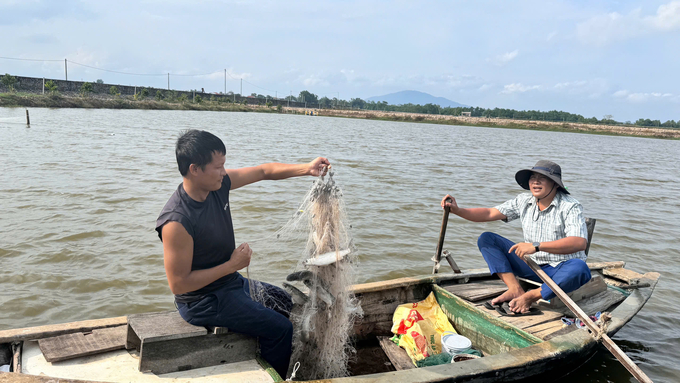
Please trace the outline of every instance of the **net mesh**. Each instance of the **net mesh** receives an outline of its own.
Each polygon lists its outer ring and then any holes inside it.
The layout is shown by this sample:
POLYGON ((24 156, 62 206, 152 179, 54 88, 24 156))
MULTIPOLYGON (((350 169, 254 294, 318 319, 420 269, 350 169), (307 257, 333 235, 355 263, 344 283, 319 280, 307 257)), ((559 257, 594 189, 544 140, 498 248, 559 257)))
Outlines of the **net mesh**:
MULTIPOLYGON (((294 326, 292 364, 301 363, 296 378, 301 379, 324 379, 348 376, 348 361, 356 354, 351 338, 353 327, 362 314, 358 300, 350 290, 354 280, 357 259, 351 236, 341 189, 336 185, 331 171, 327 177, 319 177, 306 194, 293 217, 270 237, 269 244, 279 241, 299 241, 300 247, 306 242, 295 267, 282 285, 292 298, 294 304, 289 316, 294 326)), ((252 279, 248 269, 248 277, 252 299, 278 311, 284 309, 285 303, 276 299, 257 281, 252 279)))

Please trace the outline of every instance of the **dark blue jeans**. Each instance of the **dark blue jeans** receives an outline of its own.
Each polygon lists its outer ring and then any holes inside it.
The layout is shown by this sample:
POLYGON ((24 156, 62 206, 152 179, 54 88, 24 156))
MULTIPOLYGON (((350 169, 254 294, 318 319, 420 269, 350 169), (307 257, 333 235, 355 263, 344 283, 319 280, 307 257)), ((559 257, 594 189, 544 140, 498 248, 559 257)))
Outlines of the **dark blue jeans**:
MULTIPOLYGON (((225 327, 232 331, 245 334, 259 338, 261 356, 285 379, 290 360, 292 343, 293 327, 288 317, 292 304, 290 297, 284 290, 269 284, 259 282, 266 291, 264 295, 274 299, 279 303, 283 302, 283 308, 277 307, 278 312, 252 300, 250 296, 248 280, 240 275, 234 281, 197 301, 188 303, 177 303, 178 310, 183 319, 196 326, 206 326, 225 327)), ((275 307, 266 301, 266 306, 275 307)))
MULTIPOLYGON (((478 238, 478 246, 492 274, 497 273, 510 272, 519 277, 541 282, 541 280, 526 263, 517 256, 514 251, 509 254, 509 250, 515 243, 497 234, 489 232, 485 232, 478 238)), ((547 264, 540 266, 543 270, 562 290, 568 293, 577 289, 591 279, 591 273, 586 263, 580 259, 572 259, 563 262, 554 267, 547 264)), ((548 300, 555 297, 554 292, 544 283, 541 287, 541 292, 542 298, 548 300)))

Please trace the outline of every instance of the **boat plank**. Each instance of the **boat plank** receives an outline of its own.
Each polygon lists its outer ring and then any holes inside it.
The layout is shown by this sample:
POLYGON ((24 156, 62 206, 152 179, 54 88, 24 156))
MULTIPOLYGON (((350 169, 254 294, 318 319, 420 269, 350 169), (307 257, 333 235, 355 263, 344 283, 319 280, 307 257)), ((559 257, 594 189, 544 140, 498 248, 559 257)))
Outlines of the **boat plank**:
POLYGON ((70 359, 82 356, 86 356, 125 348, 127 332, 126 325, 109 328, 96 329, 91 332, 67 334, 49 338, 39 339, 38 344, 45 358, 48 362, 56 362, 70 359))
POLYGON ((625 282, 630 285, 634 285, 638 284, 640 279, 643 278, 643 274, 638 273, 634 271, 623 268, 609 268, 604 270, 603 269, 603 274, 611 278, 620 280, 625 282))
POLYGON ((385 336, 379 336, 377 338, 381 347, 387 356, 394 367, 398 371, 415 368, 413 363, 408 355, 405 350, 393 342, 389 340, 389 338, 385 336))
POLYGON ((71 333, 91 331, 95 329, 118 326, 127 324, 127 316, 108 318, 65 323, 61 324, 40 326, 27 328, 13 329, 0 331, 0 344, 5 343, 9 343, 17 341, 36 340, 41 338, 52 337, 71 333))
POLYGON ((543 324, 546 326, 538 330, 538 325, 536 331, 529 330, 529 332, 538 337, 542 339, 551 334, 563 328, 563 325, 561 321, 554 321, 543 324))
MULTIPOLYGON (((613 305, 623 301, 626 297, 626 295, 617 291, 609 289, 593 296, 585 299, 579 302, 579 307, 588 315, 594 315, 597 311, 603 312, 613 305)), ((565 307, 564 309, 561 309, 563 314, 573 315, 569 309, 565 307)))
POLYGON ((442 287, 457 296, 472 302, 497 296, 506 291, 508 287, 500 280, 487 280, 483 281, 478 281, 465 284, 455 284, 442 287))

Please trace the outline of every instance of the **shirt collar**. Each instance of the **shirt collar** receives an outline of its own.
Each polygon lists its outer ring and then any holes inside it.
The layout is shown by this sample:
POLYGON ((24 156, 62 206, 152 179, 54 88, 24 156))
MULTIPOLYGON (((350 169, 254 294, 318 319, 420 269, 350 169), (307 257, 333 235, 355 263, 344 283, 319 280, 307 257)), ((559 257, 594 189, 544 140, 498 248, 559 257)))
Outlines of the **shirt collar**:
MULTIPOLYGON (((559 205, 562 199, 562 193, 558 191, 548 207, 544 211, 551 207, 549 206, 554 206, 559 209, 559 205)), ((529 204, 536 204, 536 199, 532 194, 532 198, 529 199, 529 204)))

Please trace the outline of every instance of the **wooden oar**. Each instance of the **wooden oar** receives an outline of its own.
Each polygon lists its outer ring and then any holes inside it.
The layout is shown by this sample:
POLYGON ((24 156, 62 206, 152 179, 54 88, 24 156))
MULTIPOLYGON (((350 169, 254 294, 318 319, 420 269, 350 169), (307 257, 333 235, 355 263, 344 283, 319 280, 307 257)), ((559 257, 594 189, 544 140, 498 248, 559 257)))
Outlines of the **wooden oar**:
POLYGON ((600 338, 605 346, 623 365, 639 382, 645 383, 653 381, 607 336, 606 332, 600 332, 600 329, 589 317, 544 271, 527 255, 524 260, 530 267, 551 289, 562 301, 588 328, 592 336, 600 338))
MULTIPOLYGON (((449 209, 445 208, 441 227, 440 232, 439 240, 436 251, 434 259, 435 263, 433 267, 433 274, 438 273, 440 264, 443 247, 444 240, 449 216, 449 209)), ((458 267, 456 263, 451 255, 447 255, 446 258, 455 273, 461 273, 461 271, 458 267)), ((447 201, 451 201, 449 198, 447 201)))

